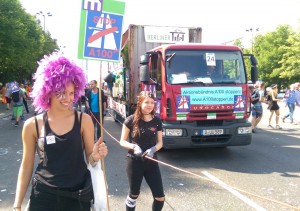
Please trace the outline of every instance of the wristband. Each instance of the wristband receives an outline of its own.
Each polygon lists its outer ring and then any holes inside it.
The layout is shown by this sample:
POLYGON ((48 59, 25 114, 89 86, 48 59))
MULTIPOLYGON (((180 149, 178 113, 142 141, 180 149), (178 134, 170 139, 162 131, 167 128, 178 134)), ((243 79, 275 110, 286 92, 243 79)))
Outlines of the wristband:
POLYGON ((93 153, 92 153, 89 158, 90 163, 92 166, 92 167, 96 166, 96 165, 98 161, 95 161, 93 155, 93 153))

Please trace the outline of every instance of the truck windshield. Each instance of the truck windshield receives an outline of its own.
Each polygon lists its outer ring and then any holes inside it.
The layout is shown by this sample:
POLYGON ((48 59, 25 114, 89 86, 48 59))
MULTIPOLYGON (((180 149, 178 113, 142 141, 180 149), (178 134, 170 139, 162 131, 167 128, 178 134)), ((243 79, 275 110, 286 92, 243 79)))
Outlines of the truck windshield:
POLYGON ((246 72, 244 66, 242 57, 241 52, 237 51, 228 51, 194 50, 170 50, 166 52, 166 57, 171 59, 166 59, 166 66, 167 82, 171 84, 187 84, 191 83, 208 84, 237 84, 246 83, 246 72))

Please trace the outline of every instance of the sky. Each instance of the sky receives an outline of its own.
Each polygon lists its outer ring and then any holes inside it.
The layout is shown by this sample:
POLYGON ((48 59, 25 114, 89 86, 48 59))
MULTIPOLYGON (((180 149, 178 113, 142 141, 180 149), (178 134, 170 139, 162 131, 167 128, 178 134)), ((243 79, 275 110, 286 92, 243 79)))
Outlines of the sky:
MULTIPOLYGON (((287 24, 291 25, 295 31, 299 31, 300 27, 300 0, 254 0, 250 1, 236 0, 215 0, 203 1, 187 0, 183 1, 165 0, 122 0, 126 2, 124 19, 123 24, 123 33, 130 24, 187 27, 201 27, 203 36, 202 41, 204 43, 217 44, 230 42, 240 37, 245 47, 250 47, 252 36, 259 34, 264 34, 268 32, 273 31, 280 25, 287 24), (258 29, 258 31, 249 32, 245 31, 250 28, 254 29, 258 29)), ((81 5, 82 0, 19 0, 27 12, 34 15, 41 10, 45 15, 49 11, 53 16, 45 16, 45 29, 51 33, 52 37, 58 40, 58 45, 63 47, 66 56, 76 59, 77 54, 81 5)), ((36 16, 41 20, 42 28, 44 20, 42 16, 36 16)))

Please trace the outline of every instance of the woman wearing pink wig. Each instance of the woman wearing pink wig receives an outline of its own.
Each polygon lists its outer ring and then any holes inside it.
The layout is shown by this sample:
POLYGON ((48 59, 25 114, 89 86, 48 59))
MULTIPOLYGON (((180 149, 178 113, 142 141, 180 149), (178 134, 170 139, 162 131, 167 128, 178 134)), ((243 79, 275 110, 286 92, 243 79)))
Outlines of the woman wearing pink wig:
POLYGON ((14 205, 14 210, 21 210, 21 206, 31 178, 34 166, 35 152, 37 150, 39 157, 37 167, 34 173, 32 184, 32 188, 29 205, 29 211, 42 210, 68 210, 85 211, 90 210, 91 202, 93 195, 84 201, 71 197, 67 194, 60 193, 75 193, 84 188, 86 182, 90 176, 84 156, 85 154, 87 160, 92 166, 108 153, 105 143, 103 143, 101 137, 94 145, 94 129, 92 120, 90 116, 84 113, 77 112, 72 109, 73 104, 83 93, 86 81, 82 69, 66 58, 56 53, 54 53, 41 60, 35 75, 35 81, 31 95, 33 100, 33 104, 37 112, 43 111, 42 113, 27 120, 24 125, 22 133, 23 147, 23 157, 19 172, 14 205))

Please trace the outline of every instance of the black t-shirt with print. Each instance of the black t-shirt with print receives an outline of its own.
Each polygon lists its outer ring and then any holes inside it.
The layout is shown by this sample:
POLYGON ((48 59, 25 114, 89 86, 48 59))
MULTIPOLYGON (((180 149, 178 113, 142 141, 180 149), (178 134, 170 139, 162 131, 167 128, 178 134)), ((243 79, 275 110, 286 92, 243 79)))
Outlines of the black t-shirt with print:
POLYGON ((140 136, 135 138, 133 138, 133 122, 134 116, 132 115, 125 119, 124 123, 130 130, 129 138, 131 143, 132 142, 138 144, 141 148, 144 151, 156 145, 157 139, 157 131, 161 131, 162 129, 162 123, 160 118, 156 116, 153 117, 153 119, 147 122, 143 120, 140 120, 139 128, 140 132, 140 136))

